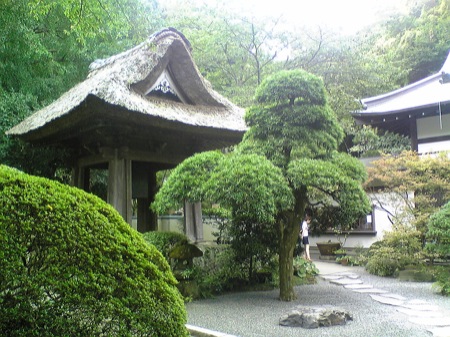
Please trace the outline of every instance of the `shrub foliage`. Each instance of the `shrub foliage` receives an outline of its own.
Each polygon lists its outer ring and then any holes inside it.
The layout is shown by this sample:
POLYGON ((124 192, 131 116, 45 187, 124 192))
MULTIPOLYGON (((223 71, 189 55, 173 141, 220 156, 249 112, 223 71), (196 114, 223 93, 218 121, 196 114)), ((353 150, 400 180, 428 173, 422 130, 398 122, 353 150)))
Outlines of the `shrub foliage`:
MULTIPOLYGON (((429 252, 445 259, 450 258, 450 202, 446 204, 438 211, 431 216, 428 225, 428 230, 426 236, 427 240, 426 249, 429 252)), ((450 295, 450 266, 440 268, 437 273, 437 285, 440 290, 441 294, 448 296, 450 295)))
POLYGON ((52 181, 27 175, 5 166, 0 167, 0 335, 11 336, 187 336, 185 325, 186 317, 183 301, 176 287, 176 282, 164 257, 153 246, 147 245, 140 235, 129 227, 114 209, 96 197, 77 189, 52 181))
POLYGON ((420 264, 423 260, 422 249, 420 238, 420 232, 409 227, 399 226, 391 232, 385 234, 384 239, 373 244, 369 250, 369 256, 366 268, 369 273, 380 276, 394 276, 398 271, 402 270, 408 265, 420 264))
POLYGON ((429 221, 428 226, 428 230, 426 235, 427 241, 426 249, 430 252, 437 254, 444 257, 450 257, 450 202, 445 205, 438 211, 432 215, 429 221))
POLYGON ((143 234, 143 237, 145 241, 155 246, 159 252, 161 252, 165 258, 169 261, 169 252, 177 243, 188 239, 184 234, 176 232, 167 232, 151 231, 143 234))

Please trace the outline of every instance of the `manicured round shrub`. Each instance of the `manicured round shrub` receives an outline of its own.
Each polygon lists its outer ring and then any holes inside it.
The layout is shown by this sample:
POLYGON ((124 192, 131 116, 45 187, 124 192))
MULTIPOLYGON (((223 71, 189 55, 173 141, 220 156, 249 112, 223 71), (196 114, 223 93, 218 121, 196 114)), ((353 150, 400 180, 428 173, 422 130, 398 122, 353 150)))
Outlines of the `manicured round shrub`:
POLYGON ((164 257, 152 246, 147 244, 137 232, 130 228, 113 208, 98 198, 82 191, 53 181, 24 174, 14 169, 0 165, 0 335, 5 336, 188 336, 185 326, 186 314, 183 301, 176 287, 176 282, 164 257))

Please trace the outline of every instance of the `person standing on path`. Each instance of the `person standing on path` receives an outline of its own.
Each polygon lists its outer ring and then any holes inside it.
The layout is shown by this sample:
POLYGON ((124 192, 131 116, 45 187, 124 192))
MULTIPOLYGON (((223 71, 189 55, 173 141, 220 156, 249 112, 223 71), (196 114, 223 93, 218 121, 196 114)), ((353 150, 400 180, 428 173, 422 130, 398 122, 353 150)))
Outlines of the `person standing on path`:
POLYGON ((308 259, 306 260, 311 261, 309 249, 309 225, 311 221, 311 219, 309 215, 306 215, 306 216, 303 222, 302 221, 301 234, 302 242, 305 248, 305 259, 308 259))

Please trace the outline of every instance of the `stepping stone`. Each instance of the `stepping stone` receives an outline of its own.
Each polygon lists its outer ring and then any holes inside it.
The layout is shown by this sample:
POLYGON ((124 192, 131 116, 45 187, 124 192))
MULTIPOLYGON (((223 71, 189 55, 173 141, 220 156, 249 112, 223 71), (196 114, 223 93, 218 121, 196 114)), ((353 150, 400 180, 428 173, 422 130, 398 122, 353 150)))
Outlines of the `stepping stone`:
POLYGON ((405 314, 409 316, 422 317, 434 317, 432 318, 442 317, 444 316, 443 312, 439 311, 423 311, 410 309, 399 307, 395 309, 397 310, 397 311, 405 314))
POLYGON ((344 279, 330 280, 330 283, 341 285, 359 284, 360 284, 364 283, 360 280, 358 279, 354 279, 342 278, 344 279))
POLYGON ((372 289, 373 287, 372 285, 366 284, 348 284, 350 285, 345 285, 344 288, 349 289, 372 289))
POLYGON ((380 289, 374 288, 369 288, 365 289, 351 289, 355 292, 361 293, 376 294, 381 294, 388 293, 388 291, 380 289))
POLYGON ((391 305, 395 306, 399 306, 405 303, 404 302, 404 301, 393 298, 386 297, 378 295, 374 295, 370 294, 370 295, 372 298, 374 300, 383 304, 391 305))
POLYGON ((360 275, 354 274, 350 274, 345 276, 348 278, 353 279, 359 279, 360 277, 360 275))
POLYGON ((450 317, 411 317, 410 316, 409 321, 416 324, 432 326, 439 327, 446 327, 450 329, 450 317))
POLYGON ((345 276, 349 278, 355 279, 360 278, 360 275, 356 274, 352 272, 341 272, 343 273, 334 274, 336 275, 345 276))
POLYGON ((413 299, 411 300, 410 300, 406 303, 409 304, 416 304, 418 305, 421 304, 419 305, 423 304, 427 304, 429 303, 423 300, 413 299))
POLYGON ((345 276, 335 275, 320 275, 321 278, 325 280, 334 280, 341 279, 345 276))
POLYGON ((439 328, 434 328, 428 329, 426 330, 432 333, 434 337, 449 337, 450 335, 450 327, 437 327, 439 328))
POLYGON ((382 295, 381 296, 395 299, 403 301, 405 301, 408 299, 400 295, 391 293, 386 293, 382 295))
POLYGON ((415 304, 403 303, 401 306, 404 308, 420 311, 437 311, 441 309, 438 306, 429 304, 415 304))

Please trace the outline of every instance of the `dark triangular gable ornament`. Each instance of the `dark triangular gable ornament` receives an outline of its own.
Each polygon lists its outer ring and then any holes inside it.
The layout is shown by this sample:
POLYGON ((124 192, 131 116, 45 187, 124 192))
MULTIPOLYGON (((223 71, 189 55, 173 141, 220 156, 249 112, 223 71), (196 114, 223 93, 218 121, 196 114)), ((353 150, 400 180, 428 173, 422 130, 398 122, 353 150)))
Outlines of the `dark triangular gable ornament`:
POLYGON ((169 70, 165 69, 161 74, 154 84, 144 94, 149 97, 158 97, 168 99, 176 102, 188 104, 188 100, 183 93, 177 86, 171 75, 169 70))

